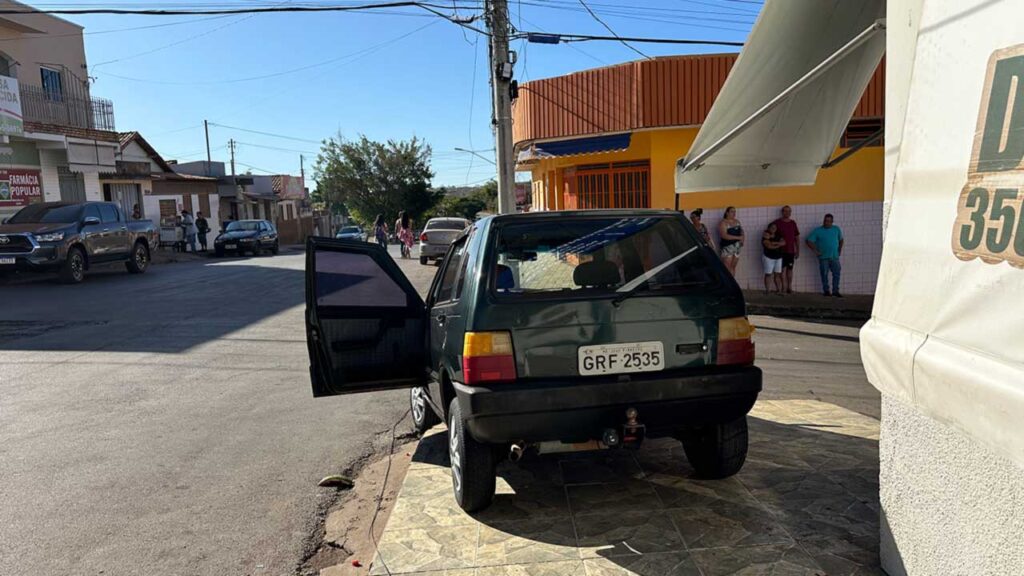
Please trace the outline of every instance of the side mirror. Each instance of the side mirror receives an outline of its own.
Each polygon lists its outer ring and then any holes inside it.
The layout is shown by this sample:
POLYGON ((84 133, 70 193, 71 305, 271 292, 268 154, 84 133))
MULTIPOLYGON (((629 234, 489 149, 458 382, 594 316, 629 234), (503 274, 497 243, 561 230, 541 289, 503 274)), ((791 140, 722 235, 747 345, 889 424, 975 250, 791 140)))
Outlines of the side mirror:
POLYGON ((90 216, 83 219, 83 225, 89 226, 90 225, 96 225, 100 224, 100 219, 94 216, 90 216))

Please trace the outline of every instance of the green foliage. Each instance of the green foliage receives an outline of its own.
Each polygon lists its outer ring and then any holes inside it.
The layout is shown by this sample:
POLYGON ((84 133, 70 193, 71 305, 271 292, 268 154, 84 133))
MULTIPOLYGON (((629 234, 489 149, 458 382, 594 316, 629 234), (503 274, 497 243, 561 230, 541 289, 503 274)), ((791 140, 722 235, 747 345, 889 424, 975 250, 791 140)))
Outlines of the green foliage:
POLYGON ((465 218, 471 220, 475 219, 477 213, 486 210, 496 213, 497 195, 497 183, 493 180, 479 187, 463 197, 449 195, 447 189, 443 187, 437 191, 444 197, 436 206, 425 214, 423 222, 434 217, 448 216, 465 218))
POLYGON ((355 220, 366 226, 372 223, 377 214, 383 214, 390 226, 404 209, 414 220, 420 221, 420 217, 439 202, 443 194, 430 189, 430 183, 433 173, 430 169, 431 147, 416 137, 409 140, 379 142, 360 136, 356 141, 346 141, 340 135, 324 141, 313 168, 322 200, 331 205, 342 204, 355 220))

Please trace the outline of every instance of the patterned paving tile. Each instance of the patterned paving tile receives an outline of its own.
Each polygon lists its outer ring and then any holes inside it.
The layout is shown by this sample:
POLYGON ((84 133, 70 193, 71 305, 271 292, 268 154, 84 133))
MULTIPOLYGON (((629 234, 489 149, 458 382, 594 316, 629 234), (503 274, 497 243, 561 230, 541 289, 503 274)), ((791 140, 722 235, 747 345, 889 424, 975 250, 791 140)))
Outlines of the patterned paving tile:
POLYGON ((597 454, 587 458, 579 458, 563 460, 560 463, 563 478, 566 484, 603 483, 619 482, 643 478, 644 474, 639 465, 632 455, 607 455, 597 454))
POLYGON ((450 473, 447 468, 409 470, 405 480, 399 497, 388 521, 388 529, 399 530, 422 527, 474 525, 476 520, 461 510, 452 495, 450 473))
POLYGON ((647 476, 646 480, 653 488, 666 508, 675 508, 705 505, 721 500, 738 503, 744 503, 751 504, 756 502, 749 490, 735 477, 718 480, 703 480, 695 478, 658 473, 647 476))
POLYGON ((813 470, 750 462, 736 476, 758 500, 767 503, 845 495, 846 491, 823 473, 813 470))
POLYGON ((691 555, 704 576, 823 576, 824 572, 814 559, 796 544, 715 548, 690 551, 691 555))
POLYGON ((789 533, 796 539, 817 538, 847 538, 851 536, 869 536, 877 538, 879 527, 879 517, 878 510, 849 494, 800 500, 793 500, 777 503, 768 503, 767 506, 789 533))
POLYGON ((801 547, 813 557, 829 576, 859 576, 869 574, 881 574, 879 554, 879 544, 877 535, 851 536, 844 538, 799 540, 801 547))
POLYGON ((478 568, 475 572, 475 576, 587 576, 582 560, 569 561, 495 566, 478 568))
POLYGON ((700 572, 688 552, 663 553, 625 556, 618 556, 611 558, 588 559, 584 561, 588 576, 701 576, 700 572))
POLYGON ((632 481, 607 484, 577 485, 567 486, 570 508, 574 514, 589 513, 611 513, 658 510, 663 507, 651 485, 645 481, 632 481))
POLYGON ((570 560, 579 560, 574 526, 571 517, 562 518, 518 520, 481 526, 475 560, 477 566, 512 564, 521 564, 570 560))
POLYGON ((581 515, 575 517, 576 531, 580 553, 584 558, 605 557, 685 550, 685 545, 667 513, 661 512, 632 512, 622 513, 581 515))
POLYGON ((513 487, 502 479, 499 479, 495 497, 491 505, 486 509, 473 515, 476 519, 486 522, 533 518, 569 517, 569 505, 564 487, 548 484, 538 484, 513 487))
POLYGON ((705 505, 671 510, 669 513, 689 550, 727 546, 744 546, 768 544, 791 544, 793 541, 783 527, 770 512, 756 502, 741 504, 721 500, 705 505))
POLYGON ((879 496, 879 470, 876 466, 868 468, 841 469, 824 471, 825 475, 833 481, 842 486, 851 494, 867 502, 877 501, 879 496))
POLYGON ((411 456, 410 470, 441 467, 446 468, 450 465, 446 429, 443 425, 439 425, 426 432, 419 442, 415 451, 411 456))
POLYGON ((393 574, 473 567, 478 538, 479 526, 467 526, 422 528, 416 528, 404 530, 385 530, 378 545, 378 556, 372 564, 370 573, 374 575, 391 573, 393 574))

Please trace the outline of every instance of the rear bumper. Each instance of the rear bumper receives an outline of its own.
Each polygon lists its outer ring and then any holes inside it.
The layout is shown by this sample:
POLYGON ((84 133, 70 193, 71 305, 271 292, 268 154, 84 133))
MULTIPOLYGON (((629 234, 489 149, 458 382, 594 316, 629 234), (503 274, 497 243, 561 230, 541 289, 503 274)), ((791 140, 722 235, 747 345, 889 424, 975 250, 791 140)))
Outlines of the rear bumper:
POLYGON ((578 442, 601 438, 604 429, 621 427, 625 420, 625 410, 630 407, 638 409, 640 422, 651 436, 666 436, 682 428, 730 421, 749 413, 762 387, 762 375, 759 367, 710 368, 680 376, 634 377, 629 380, 576 381, 571 383, 557 381, 499 384, 484 387, 455 384, 456 394, 470 431, 477 440, 491 443, 555 441, 578 442))
POLYGON ((422 257, 436 258, 443 257, 447 252, 449 245, 438 245, 419 243, 419 256, 422 257))

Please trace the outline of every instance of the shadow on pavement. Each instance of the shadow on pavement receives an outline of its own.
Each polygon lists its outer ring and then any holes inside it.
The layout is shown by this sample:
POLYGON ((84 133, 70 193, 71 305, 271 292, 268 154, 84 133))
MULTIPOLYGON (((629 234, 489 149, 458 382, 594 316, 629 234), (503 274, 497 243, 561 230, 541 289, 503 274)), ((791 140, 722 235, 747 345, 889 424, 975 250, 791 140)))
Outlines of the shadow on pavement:
MULTIPOLYGON (((258 340, 280 338, 261 333, 257 324, 304 302, 304 263, 300 255, 291 257, 222 259, 151 267, 144 275, 131 275, 114 267, 94 271, 79 285, 60 285, 43 277, 31 282, 0 282, 5 305, 0 312, 0 345, 6 350, 48 351, 94 351, 179 353, 235 333, 236 337, 258 340)), ((305 335, 301 314, 295 314, 293 339, 304 341, 305 335)))
POLYGON ((730 574, 845 575, 878 574, 878 466, 877 421, 832 405, 813 401, 770 401, 760 403, 750 419, 750 450, 745 468, 733 478, 712 481, 695 479, 679 443, 672 439, 651 439, 638 451, 599 452, 528 457, 516 466, 506 462, 499 465, 498 493, 491 508, 471 516, 460 511, 452 498, 444 431, 436 429, 421 441, 385 531, 370 574, 473 570, 478 574, 606 574, 673 575, 730 574))

